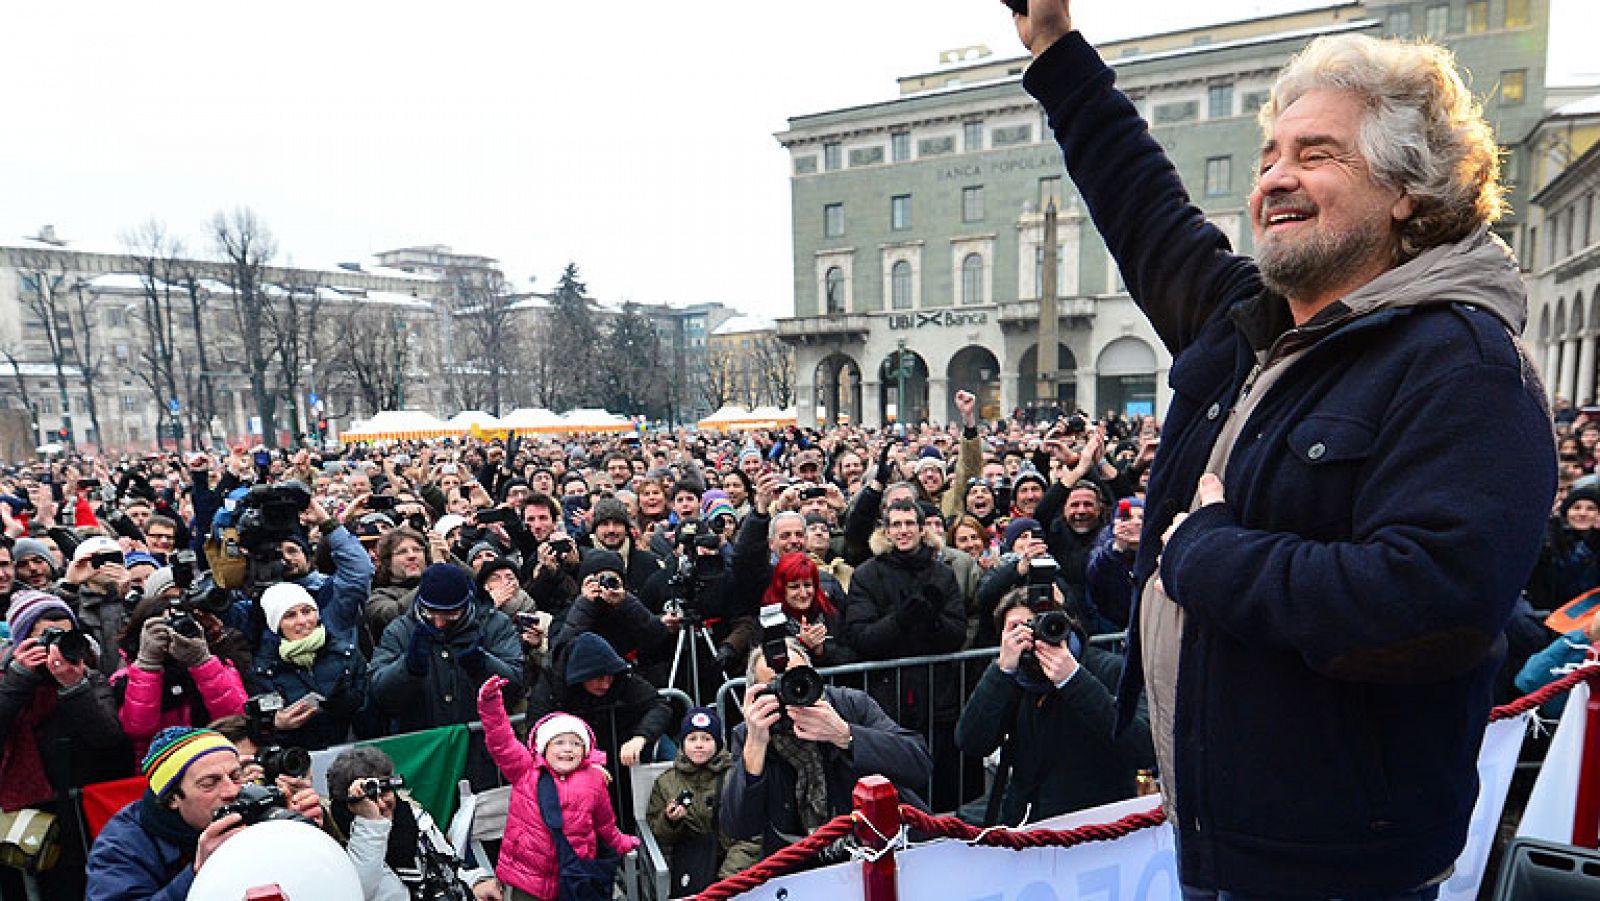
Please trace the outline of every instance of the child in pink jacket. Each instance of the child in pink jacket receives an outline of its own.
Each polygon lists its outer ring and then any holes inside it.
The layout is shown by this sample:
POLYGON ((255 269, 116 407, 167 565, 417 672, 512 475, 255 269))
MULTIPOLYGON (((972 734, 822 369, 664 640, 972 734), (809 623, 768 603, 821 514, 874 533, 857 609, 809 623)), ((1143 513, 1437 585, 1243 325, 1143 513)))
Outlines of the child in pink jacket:
POLYGON ((580 718, 557 711, 538 720, 525 747, 515 736, 501 697, 505 678, 491 676, 479 690, 478 707, 488 748, 494 760, 513 785, 505 832, 495 872, 506 892, 504 901, 552 901, 559 896, 559 861, 556 847, 539 811, 538 786, 541 773, 548 771, 555 779, 566 837, 579 857, 594 859, 602 840, 620 856, 637 848, 640 839, 619 832, 610 802, 604 752, 595 749, 593 733, 580 718))

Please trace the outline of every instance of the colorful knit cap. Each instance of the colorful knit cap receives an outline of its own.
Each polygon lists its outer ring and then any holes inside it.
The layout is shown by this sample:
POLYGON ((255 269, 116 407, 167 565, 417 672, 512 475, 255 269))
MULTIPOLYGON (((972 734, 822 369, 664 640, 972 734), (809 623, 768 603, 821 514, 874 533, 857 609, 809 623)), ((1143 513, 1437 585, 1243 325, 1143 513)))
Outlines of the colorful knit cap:
POLYGON ((152 793, 162 800, 167 799, 179 786, 185 772, 199 758, 212 753, 225 751, 237 755, 237 748, 223 735, 213 730, 184 727, 170 727, 157 732, 140 769, 147 779, 152 793))
POLYGON ((71 620, 76 627, 78 619, 67 604, 55 595, 33 589, 22 589, 13 594, 6 616, 14 640, 19 643, 29 637, 35 625, 40 619, 71 620))

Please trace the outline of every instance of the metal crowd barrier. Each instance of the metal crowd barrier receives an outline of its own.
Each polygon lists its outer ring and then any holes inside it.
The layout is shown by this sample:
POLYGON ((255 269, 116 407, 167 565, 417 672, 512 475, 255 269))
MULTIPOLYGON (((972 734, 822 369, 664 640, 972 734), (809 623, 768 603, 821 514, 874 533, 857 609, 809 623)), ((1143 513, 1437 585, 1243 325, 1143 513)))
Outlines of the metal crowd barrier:
MULTIPOLYGON (((818 672, 830 685, 842 685, 868 692, 873 674, 893 672, 896 707, 885 711, 898 723, 905 724, 906 671, 925 668, 917 677, 918 683, 926 682, 928 711, 921 731, 931 757, 934 753, 936 734, 943 741, 953 741, 953 735, 943 735, 942 731, 953 731, 953 722, 936 721, 932 699, 942 676, 953 676, 957 685, 957 720, 971 696, 970 686, 978 680, 990 661, 998 656, 999 647, 984 647, 946 654, 857 663, 818 668, 818 672)), ((735 725, 742 721, 742 706, 746 678, 739 677, 726 681, 717 691, 715 704, 729 738, 735 725)), ((971 767, 962 759, 957 765, 956 793, 961 805, 983 797, 987 791, 987 775, 981 777, 985 785, 968 787, 971 767)), ((1125 648, 1126 632, 1092 636, 1090 644, 1120 652, 1125 648)), ((921 796, 933 808, 938 772, 932 772, 921 796)), ((946 753, 956 753, 952 745, 946 753)))

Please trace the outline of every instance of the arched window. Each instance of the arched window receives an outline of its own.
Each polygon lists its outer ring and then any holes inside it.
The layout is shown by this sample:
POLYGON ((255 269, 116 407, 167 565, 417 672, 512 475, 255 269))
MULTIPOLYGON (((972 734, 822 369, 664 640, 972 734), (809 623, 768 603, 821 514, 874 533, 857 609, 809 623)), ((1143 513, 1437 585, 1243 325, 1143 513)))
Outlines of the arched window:
POLYGON ((984 262, 982 256, 976 253, 971 253, 964 258, 962 264, 962 278, 961 303, 965 305, 980 304, 984 302, 984 262))
POLYGON ((825 276, 826 314, 831 315, 840 315, 846 312, 845 284, 842 269, 838 267, 828 269, 825 276))
POLYGON ((894 263, 891 269, 891 282, 892 308, 896 310, 904 310, 911 309, 913 305, 912 294, 912 273, 910 264, 906 261, 902 260, 894 263))

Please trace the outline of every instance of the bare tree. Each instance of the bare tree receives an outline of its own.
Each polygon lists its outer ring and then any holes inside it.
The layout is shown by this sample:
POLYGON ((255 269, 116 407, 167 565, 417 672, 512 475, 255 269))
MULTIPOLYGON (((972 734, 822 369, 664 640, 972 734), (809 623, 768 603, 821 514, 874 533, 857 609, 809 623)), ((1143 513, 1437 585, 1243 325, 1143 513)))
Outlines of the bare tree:
POLYGON ((735 371, 732 358, 733 354, 726 347, 719 347, 706 350, 704 369, 698 376, 697 385, 699 392, 710 408, 715 411, 733 400, 736 394, 735 371))
POLYGON ((24 306, 41 327, 45 337, 49 361, 53 368, 69 448, 76 448, 76 435, 71 424, 71 405, 67 379, 67 370, 71 353, 69 346, 72 340, 70 308, 67 296, 71 290, 71 276, 63 261, 42 253, 26 253, 18 261, 19 295, 24 306))
POLYGON ((232 290, 232 303, 254 403, 260 422, 264 446, 277 447, 276 394, 268 379, 276 355, 263 270, 276 252, 275 243, 265 225, 246 207, 229 212, 217 212, 210 225, 216 250, 226 270, 225 279, 232 290))
POLYGON ((4 356, 10 367, 14 379, 16 392, 29 416, 32 429, 32 441, 34 445, 38 445, 40 437, 38 431, 39 425, 37 409, 29 393, 27 382, 23 375, 13 347, 0 348, 0 355, 4 356))
MULTIPOLYGON (((205 295, 200 283, 201 277, 193 265, 186 260, 172 275, 181 284, 189 305, 189 326, 193 340, 194 365, 183 365, 179 367, 184 386, 186 408, 189 414, 192 447, 199 449, 214 444, 216 439, 212 429, 216 408, 213 374, 211 367, 212 352, 208 349, 207 330, 204 319, 205 295)), ((180 356, 188 356, 180 349, 180 356)))
POLYGON ((98 384, 104 365, 104 355, 94 342, 95 323, 94 306, 87 282, 80 278, 74 282, 68 314, 73 326, 71 337, 66 346, 78 371, 97 446, 106 447, 106 437, 102 431, 98 416, 98 384))
MULTIPOLYGON (((516 299, 499 271, 457 268, 447 273, 452 289, 452 316, 458 339, 456 343, 456 378, 481 378, 482 401, 490 413, 500 416, 506 395, 507 380, 516 376, 520 357, 521 337, 518 318, 514 306, 516 299)), ((581 353, 585 348, 569 347, 565 354, 581 353)), ((463 404, 464 408, 478 406, 463 404)))
MULTIPOLYGON (((353 388, 372 412, 399 408, 403 399, 404 385, 411 362, 405 330, 394 312, 359 304, 352 304, 339 319, 340 340, 332 357, 336 368, 350 380, 353 388)), ((453 378, 453 382, 470 380, 453 378)))
POLYGON ((142 325, 145 341, 138 357, 140 365, 125 367, 153 394, 158 410, 157 445, 164 435, 172 434, 176 446, 182 447, 181 417, 172 405, 179 397, 177 306, 185 294, 180 281, 183 249, 180 242, 170 237, 162 223, 151 219, 122 239, 137 269, 143 296, 142 307, 133 317, 142 325))
POLYGON ((310 430, 299 416, 301 389, 307 375, 306 369, 318 361, 325 344, 324 335, 332 336, 316 327, 323 311, 324 301, 319 278, 302 270, 288 270, 275 286, 279 296, 266 308, 276 355, 280 365, 281 379, 285 394, 291 399, 289 418, 293 435, 304 435, 310 430))
POLYGON ((775 334, 764 334, 754 340, 750 351, 751 371, 761 384, 761 394, 773 405, 783 409, 790 406, 793 401, 795 386, 795 355, 793 349, 779 340, 775 334))

